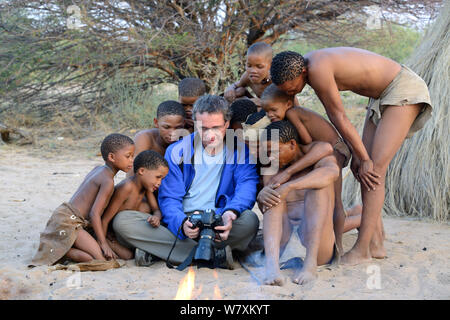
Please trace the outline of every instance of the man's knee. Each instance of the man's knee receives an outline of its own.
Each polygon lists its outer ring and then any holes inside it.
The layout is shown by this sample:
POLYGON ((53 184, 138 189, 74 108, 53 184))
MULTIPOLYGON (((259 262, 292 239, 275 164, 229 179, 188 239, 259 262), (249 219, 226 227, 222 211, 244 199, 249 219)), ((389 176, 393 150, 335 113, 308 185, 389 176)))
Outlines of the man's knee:
POLYGON ((135 225, 138 219, 137 215, 138 213, 134 211, 120 211, 114 218, 112 222, 112 225, 114 232, 125 238, 128 234, 132 234, 135 227, 135 225))
POLYGON ((242 224, 243 225, 245 230, 250 234, 254 234, 258 231, 259 225, 259 220, 257 216, 253 211, 249 210, 246 210, 241 213, 239 220, 240 224, 242 224))

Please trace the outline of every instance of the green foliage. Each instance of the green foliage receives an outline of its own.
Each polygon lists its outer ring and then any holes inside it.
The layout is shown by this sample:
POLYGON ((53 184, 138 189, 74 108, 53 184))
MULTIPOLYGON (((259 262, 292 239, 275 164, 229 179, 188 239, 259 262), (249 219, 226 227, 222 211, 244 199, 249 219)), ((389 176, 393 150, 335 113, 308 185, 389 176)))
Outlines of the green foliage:
POLYGON ((274 49, 275 53, 286 50, 292 50, 303 54, 308 52, 327 47, 348 46, 352 46, 368 50, 390 58, 401 63, 405 61, 411 54, 418 43, 421 36, 421 33, 413 29, 396 25, 390 25, 390 27, 385 26, 379 30, 361 30, 361 32, 355 32, 343 41, 334 41, 330 38, 330 42, 320 42, 308 41, 303 39, 287 40, 286 37, 282 37, 282 41, 274 45, 274 49))
POLYGON ((105 89, 105 94, 109 102, 108 107, 110 112, 108 115, 102 114, 103 121, 108 123, 111 127, 116 128, 128 127, 131 128, 148 128, 153 126, 153 120, 156 116, 156 110, 158 105, 162 102, 168 100, 176 100, 178 99, 176 86, 170 85, 162 85, 152 88, 144 89, 137 78, 129 79, 120 74, 106 82, 105 89))

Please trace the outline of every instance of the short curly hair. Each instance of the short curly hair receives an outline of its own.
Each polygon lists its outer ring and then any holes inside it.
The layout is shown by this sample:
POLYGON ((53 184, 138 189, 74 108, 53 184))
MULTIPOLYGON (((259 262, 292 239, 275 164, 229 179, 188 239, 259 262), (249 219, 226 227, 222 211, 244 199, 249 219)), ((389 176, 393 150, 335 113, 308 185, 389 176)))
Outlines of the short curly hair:
POLYGON ((245 122, 249 115, 250 115, 257 112, 257 106, 252 100, 243 98, 244 99, 238 99, 233 102, 230 106, 230 107, 232 114, 231 123, 240 123, 245 122))
POLYGON ((287 81, 293 80, 299 76, 300 76, 302 72, 306 65, 304 57, 300 54, 296 52, 292 51, 284 51, 279 53, 273 58, 270 70, 271 78, 273 83, 277 85, 281 85, 287 81))
POLYGON ((178 85, 178 92, 179 96, 188 97, 199 97, 205 94, 206 92, 206 86, 203 80, 202 80, 198 78, 188 77, 190 78, 185 78, 180 81, 178 85))
POLYGON ((185 118, 186 116, 184 108, 182 104, 176 101, 172 100, 167 100, 169 101, 165 101, 158 105, 157 110, 157 119, 159 119, 162 117, 169 115, 179 115, 185 118))
POLYGON ((300 145, 300 139, 297 131, 295 127, 289 121, 285 120, 280 121, 276 121, 269 124, 265 129, 267 132, 266 141, 273 141, 276 137, 273 135, 274 131, 272 130, 278 130, 279 136, 279 142, 286 143, 293 139, 300 145))
POLYGON ((271 46, 268 44, 264 42, 256 42, 249 47, 247 51, 247 56, 254 54, 258 55, 262 55, 271 60, 273 55, 273 51, 271 46))
POLYGON ((143 151, 136 156, 133 163, 133 169, 135 174, 137 172, 139 168, 145 168, 149 170, 155 170, 159 168, 161 166, 168 168, 169 167, 167 162, 162 155, 155 151, 151 150, 145 150, 147 151, 143 151))
POLYGON ((114 153, 123 148, 130 145, 134 145, 134 144, 133 140, 129 137, 125 135, 117 133, 113 133, 105 137, 101 144, 100 150, 101 152, 102 158, 106 161, 107 161, 109 153, 114 153))

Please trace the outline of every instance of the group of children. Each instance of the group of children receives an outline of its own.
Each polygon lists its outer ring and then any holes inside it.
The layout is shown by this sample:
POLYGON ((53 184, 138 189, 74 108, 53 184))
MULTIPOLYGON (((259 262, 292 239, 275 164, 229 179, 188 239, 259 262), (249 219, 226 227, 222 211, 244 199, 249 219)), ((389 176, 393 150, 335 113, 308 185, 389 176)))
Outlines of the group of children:
MULTIPOLYGON (((317 50, 304 56, 288 50, 273 57, 271 46, 261 41, 249 47, 246 62, 246 70, 240 79, 225 90, 224 97, 229 101, 232 114, 230 129, 262 129, 273 123, 288 120, 297 131, 300 145, 307 145, 320 141, 330 144, 339 168, 339 176, 334 183, 334 203, 333 226, 337 249, 342 253, 342 233, 356 227, 360 227, 357 243, 343 258, 344 263, 358 263, 371 258, 382 258, 386 255, 383 243, 384 235, 381 214, 384 198, 384 182, 387 166, 406 137, 419 130, 430 116, 431 104, 426 84, 408 68, 382 56, 357 48, 333 48, 317 50), (339 93, 345 89, 370 98, 362 140, 346 116, 339 93), (361 184, 363 205, 356 206, 345 212, 342 201, 342 169, 349 164, 350 158, 352 172, 361 184), (315 112, 300 106, 295 96, 308 84, 313 88, 324 106, 331 123, 315 112)), ((116 258, 130 259, 134 254, 118 243, 108 232, 108 225, 116 213, 123 210, 135 210, 150 213, 148 222, 155 227, 159 226, 161 215, 154 193, 169 170, 163 155, 168 146, 183 136, 193 132, 192 107, 198 97, 206 93, 204 81, 194 78, 185 78, 179 84, 179 101, 165 101, 159 105, 153 128, 139 132, 134 140, 119 134, 112 134, 105 138, 101 148, 105 164, 89 173, 71 200, 56 209, 42 234, 38 252, 33 260, 33 264, 52 264, 64 257, 77 261, 101 260, 116 258), (127 178, 114 187, 113 176, 120 170, 127 172, 127 178), (93 233, 84 230, 88 225, 92 225, 93 233)), ((302 168, 312 165, 300 158, 262 184, 260 188, 269 186, 276 193, 277 188, 288 181, 302 168)), ((272 202, 258 203, 263 212, 278 203, 275 196, 272 202)), ((243 136, 244 141, 250 146, 259 140, 243 136)))
POLYGON ((117 213, 124 210, 135 210, 149 213, 148 222, 154 227, 159 227, 161 215, 155 193, 168 172, 168 165, 164 157, 166 148, 181 137, 193 131, 192 112, 193 102, 207 92, 204 82, 196 78, 186 78, 179 82, 179 102, 171 100, 163 102, 158 106, 154 124, 155 128, 140 131, 136 135, 134 141, 126 135, 115 133, 108 135, 103 141, 100 148, 105 164, 94 168, 86 177, 70 200, 64 203, 54 211, 40 237, 40 244, 30 266, 49 265, 68 260, 79 262, 87 262, 93 260, 103 261, 120 258, 127 260, 133 258, 134 253, 119 243, 109 228, 110 223, 117 213), (119 170, 127 173, 127 178, 114 186, 114 177, 119 170))

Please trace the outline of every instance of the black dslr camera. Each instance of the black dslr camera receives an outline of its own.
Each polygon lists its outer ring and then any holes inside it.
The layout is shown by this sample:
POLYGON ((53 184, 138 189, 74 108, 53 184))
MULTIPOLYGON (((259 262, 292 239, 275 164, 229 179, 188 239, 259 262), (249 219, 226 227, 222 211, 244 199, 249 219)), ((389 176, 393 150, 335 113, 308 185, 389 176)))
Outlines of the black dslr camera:
POLYGON ((199 211, 200 213, 193 214, 189 217, 189 221, 193 224, 193 229, 198 227, 200 231, 198 246, 195 253, 194 259, 203 261, 208 262, 214 262, 214 260, 219 263, 221 262, 216 260, 224 254, 223 252, 219 252, 221 249, 215 249, 214 244, 215 232, 223 232, 223 230, 215 230, 214 228, 218 226, 223 226, 222 216, 215 214, 215 210, 209 209, 204 211, 199 211))

